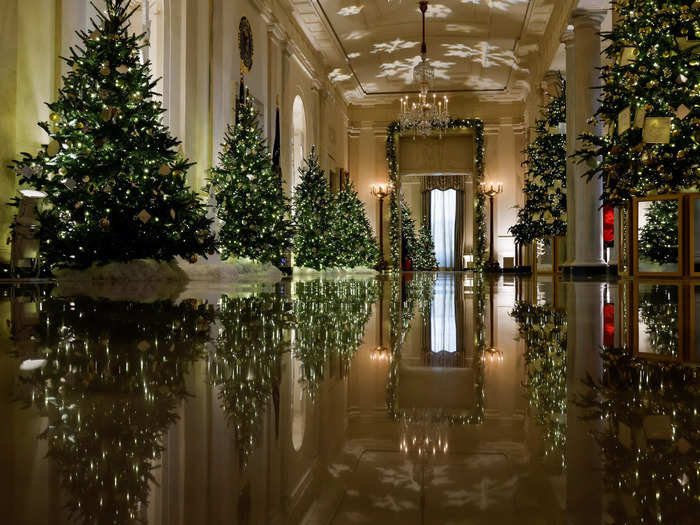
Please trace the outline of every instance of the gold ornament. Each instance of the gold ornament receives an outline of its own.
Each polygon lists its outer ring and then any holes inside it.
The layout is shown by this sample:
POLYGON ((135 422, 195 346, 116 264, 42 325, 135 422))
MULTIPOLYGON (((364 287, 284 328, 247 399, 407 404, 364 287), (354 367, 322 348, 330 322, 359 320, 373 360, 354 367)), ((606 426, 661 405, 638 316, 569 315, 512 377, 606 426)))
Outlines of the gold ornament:
POLYGON ((102 218, 99 223, 101 228, 105 229, 109 228, 110 225, 110 221, 106 218, 102 218))
POLYGON ((193 264, 197 262, 198 258, 197 254, 193 254, 189 259, 189 261, 192 265, 193 264))
POLYGON ((51 141, 47 146, 47 151, 46 149, 47 154, 51 157, 55 156, 58 152, 60 148, 60 147, 59 143, 55 140, 51 140, 51 141))
POLYGON ((61 121, 61 117, 57 113, 53 112, 49 115, 49 118, 52 122, 57 123, 61 121))
POLYGON ((159 174, 162 175, 167 175, 171 173, 171 171, 170 167, 166 164, 162 165, 161 165, 158 171, 159 174))

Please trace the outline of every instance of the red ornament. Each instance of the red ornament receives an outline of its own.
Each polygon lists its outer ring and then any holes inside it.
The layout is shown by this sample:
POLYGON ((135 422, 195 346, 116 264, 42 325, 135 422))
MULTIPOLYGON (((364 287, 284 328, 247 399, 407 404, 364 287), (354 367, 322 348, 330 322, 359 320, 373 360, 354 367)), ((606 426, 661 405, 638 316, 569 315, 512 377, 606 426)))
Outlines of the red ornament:
POLYGON ((609 248, 614 247, 614 225, 614 207, 610 204, 604 204, 603 209, 603 233, 604 247, 609 248))

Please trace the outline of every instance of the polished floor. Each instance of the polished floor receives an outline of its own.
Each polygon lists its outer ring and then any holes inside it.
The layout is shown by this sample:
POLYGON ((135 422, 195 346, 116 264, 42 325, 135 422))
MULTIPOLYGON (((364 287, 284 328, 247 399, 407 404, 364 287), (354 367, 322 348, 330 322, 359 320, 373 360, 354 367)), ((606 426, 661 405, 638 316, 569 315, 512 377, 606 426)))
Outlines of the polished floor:
POLYGON ((469 273, 406 274, 400 279, 349 278, 253 283, 225 291, 214 285, 181 289, 105 288, 86 290, 25 286, 0 288, 0 522, 10 524, 137 523, 160 524, 550 524, 696 523, 700 514, 699 445, 700 282, 632 280, 568 282, 557 277, 476 279, 469 273))

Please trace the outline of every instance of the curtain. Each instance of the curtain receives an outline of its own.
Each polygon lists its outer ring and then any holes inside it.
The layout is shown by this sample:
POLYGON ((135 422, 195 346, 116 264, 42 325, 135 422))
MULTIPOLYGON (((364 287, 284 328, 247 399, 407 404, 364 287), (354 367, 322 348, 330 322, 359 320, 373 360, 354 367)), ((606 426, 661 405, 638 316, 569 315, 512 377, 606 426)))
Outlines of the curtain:
POLYGON ((446 278, 439 278, 435 286, 435 293, 431 304, 430 343, 431 352, 436 353, 445 352, 454 354, 457 350, 457 326, 456 315, 455 282, 454 275, 450 275, 446 278))
POLYGON ((457 190, 450 189, 445 191, 439 190, 431 190, 431 204, 430 204, 431 216, 430 226, 435 246, 436 257, 440 268, 451 269, 455 267, 455 228, 457 209, 457 190))

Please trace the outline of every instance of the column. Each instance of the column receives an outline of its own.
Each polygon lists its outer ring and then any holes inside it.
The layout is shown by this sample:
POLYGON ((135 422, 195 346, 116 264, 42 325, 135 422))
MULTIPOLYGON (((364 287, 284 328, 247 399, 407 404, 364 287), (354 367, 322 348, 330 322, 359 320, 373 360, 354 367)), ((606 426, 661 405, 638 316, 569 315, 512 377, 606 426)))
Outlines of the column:
POLYGON ((570 267, 575 258, 576 248, 575 228, 576 224, 575 218, 576 214, 576 188, 575 161, 568 156, 576 148, 575 125, 574 121, 575 111, 575 89, 576 85, 574 76, 575 72, 574 41, 573 26, 569 26, 563 34, 561 39, 565 46, 566 54, 566 94, 567 152, 566 171, 567 193, 567 216, 568 214, 566 247, 567 256, 563 266, 570 267))
MULTIPOLYGON (((568 155, 572 154, 583 146, 578 138, 580 134, 586 131, 600 135, 602 131, 601 124, 589 124, 590 117, 594 115, 599 105, 600 89, 600 42, 599 31, 605 12, 575 9, 572 17, 574 29, 574 72, 572 80, 575 87, 573 103, 573 128, 570 133, 572 140, 569 145, 575 144, 574 150, 568 150, 568 155)), ((573 216, 569 212, 569 221, 574 223, 575 247, 576 252, 571 265, 573 272, 581 274, 605 272, 606 266, 603 255, 601 195, 602 191, 602 181, 598 178, 588 181, 582 177, 589 167, 586 163, 575 164, 573 172, 576 180, 574 190, 570 194, 576 201, 575 212, 573 216)))

